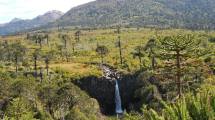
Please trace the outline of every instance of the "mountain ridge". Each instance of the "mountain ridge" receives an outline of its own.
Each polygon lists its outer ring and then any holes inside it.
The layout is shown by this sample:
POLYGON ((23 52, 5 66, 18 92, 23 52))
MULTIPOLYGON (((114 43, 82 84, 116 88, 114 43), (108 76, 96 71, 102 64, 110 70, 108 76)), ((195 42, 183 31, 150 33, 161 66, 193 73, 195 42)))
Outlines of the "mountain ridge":
POLYGON ((26 19, 24 20, 17 18, 12 19, 10 22, 3 24, 0 25, 0 35, 5 35, 15 33, 17 32, 26 30, 45 25, 51 22, 53 22, 62 16, 64 13, 60 11, 54 10, 50 11, 49 11, 32 19, 26 19))
POLYGON ((17 22, 23 20, 19 18, 14 17, 16 18, 14 18, 8 23, 12 23, 17 22))
POLYGON ((215 29, 215 0, 97 0, 90 2, 74 7, 64 14, 61 14, 56 11, 48 12, 44 14, 46 17, 37 16, 37 17, 31 20, 24 20, 24 23, 19 21, 14 23, 18 23, 18 27, 13 23, 8 26, 0 25, 0 35, 4 34, 13 33, 21 31, 30 31, 34 30, 47 29, 60 26, 65 27, 65 26, 80 27, 110 27, 119 25, 133 27, 148 27, 171 28, 175 28, 198 29, 215 29), (61 15, 55 17, 51 20, 48 19, 50 18, 49 14, 53 12, 61 15), (43 18, 47 21, 37 24, 37 21, 44 21, 43 18), (27 27, 23 24, 26 23, 27 27))
POLYGON ((134 27, 140 26, 163 27, 165 28, 172 27, 176 28, 177 27, 193 29, 215 29, 215 1, 211 0, 179 0, 175 1, 171 0, 95 0, 97 1, 90 2, 86 4, 75 7, 71 9, 67 12, 60 18, 59 18, 57 22, 50 24, 49 27, 58 25, 63 26, 97 27, 112 26, 119 24, 131 26, 136 26, 134 27))

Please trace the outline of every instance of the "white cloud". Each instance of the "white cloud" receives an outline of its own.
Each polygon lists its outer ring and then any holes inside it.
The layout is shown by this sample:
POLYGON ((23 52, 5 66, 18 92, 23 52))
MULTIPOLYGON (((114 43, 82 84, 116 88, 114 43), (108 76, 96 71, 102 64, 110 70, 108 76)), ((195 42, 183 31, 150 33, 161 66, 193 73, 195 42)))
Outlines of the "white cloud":
POLYGON ((16 17, 19 18, 26 19, 30 19, 39 15, 43 14, 48 11, 53 10, 59 10, 63 12, 65 12, 69 10, 73 7, 92 1, 95 1, 93 0, 0 0, 0 23, 2 23, 7 22, 16 17))

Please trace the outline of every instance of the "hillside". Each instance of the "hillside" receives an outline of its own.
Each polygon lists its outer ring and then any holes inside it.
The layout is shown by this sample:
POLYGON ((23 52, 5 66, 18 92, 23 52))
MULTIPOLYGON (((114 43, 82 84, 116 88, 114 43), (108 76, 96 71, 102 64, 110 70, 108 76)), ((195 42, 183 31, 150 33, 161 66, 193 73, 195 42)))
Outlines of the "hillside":
POLYGON ((215 28, 215 0, 98 0, 93 2, 92 2, 73 8, 64 15, 56 22, 49 25, 53 27, 58 25, 65 26, 85 26, 96 27, 103 26, 101 27, 115 25, 120 23, 124 25, 137 26, 147 26, 170 27, 181 27, 193 29, 211 29, 215 28))
POLYGON ((59 18, 63 15, 63 13, 59 11, 53 10, 54 11, 50 11, 42 15, 38 16, 35 18, 28 20, 24 20, 17 18, 15 18, 8 23, 0 25, 0 35, 4 35, 17 32, 37 27, 44 25, 45 25, 50 22, 52 22, 59 18))
MULTIPOLYGON (((53 30, 49 32, 32 33, 13 36, 0 37, 0 119, 5 120, 105 120, 118 120, 116 117, 116 97, 121 97, 122 110, 126 111, 121 120, 201 120, 204 115, 206 120, 214 120, 215 116, 215 44, 215 32, 196 31, 175 29, 156 29, 142 28, 138 29, 134 28, 120 28, 120 34, 116 33, 116 29, 81 30, 80 39, 76 39, 74 35, 78 30, 67 30, 63 31, 53 30), (179 90, 182 90, 183 96, 181 99, 178 98, 179 90), (117 77, 119 93, 115 94, 117 90, 115 81, 117 77), (179 82, 184 85, 179 87, 177 83, 177 78, 181 78, 179 82), (178 55, 174 50, 180 50, 180 58, 174 56, 178 55), (182 72, 177 75, 178 69, 182 72), (179 63, 180 68, 176 68, 179 63), (120 41, 117 36, 120 36, 120 41), (176 61, 179 62, 176 66, 176 61), (153 119, 153 116, 158 116, 153 119), (121 56, 123 62, 121 63, 121 56)), ((121 104, 117 101, 117 105, 121 104)))

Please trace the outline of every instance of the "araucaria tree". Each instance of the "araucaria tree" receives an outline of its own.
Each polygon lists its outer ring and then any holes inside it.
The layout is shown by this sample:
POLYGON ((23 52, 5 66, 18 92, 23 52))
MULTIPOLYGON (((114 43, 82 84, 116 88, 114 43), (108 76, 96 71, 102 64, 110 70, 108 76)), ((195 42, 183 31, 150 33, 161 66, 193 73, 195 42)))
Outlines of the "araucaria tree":
POLYGON ((69 39, 70 39, 68 35, 64 34, 63 36, 62 34, 62 39, 64 43, 64 48, 67 49, 67 47, 69 39))
POLYGON ((109 52, 108 48, 105 46, 103 45, 99 46, 101 45, 97 46, 96 51, 100 56, 101 58, 101 64, 105 63, 104 62, 104 56, 108 54, 109 52))
POLYGON ((121 64, 122 66, 123 62, 122 51, 121 39, 120 34, 120 26, 117 27, 117 31, 118 37, 117 46, 119 49, 120 65, 121 64))
POLYGON ((184 35, 168 36, 160 39, 158 43, 158 45, 160 53, 160 57, 164 59, 168 60, 169 67, 175 71, 175 75, 176 79, 175 83, 177 84, 177 93, 180 98, 182 95, 182 86, 184 83, 181 78, 185 74, 183 71, 184 69, 190 61, 188 60, 195 56, 195 51, 198 47, 199 43, 195 38, 194 36, 187 34, 189 35, 184 35))
POLYGON ((135 49, 135 51, 131 53, 133 55, 133 59, 134 58, 138 57, 140 66, 141 69, 142 65, 142 57, 144 57, 144 48, 141 46, 136 46, 135 49))
POLYGON ((63 47, 64 47, 62 44, 58 44, 57 47, 58 53, 59 51, 60 56, 62 59, 63 61, 63 47))
POLYGON ((13 52, 12 50, 13 54, 16 68, 16 72, 18 72, 18 63, 21 59, 22 61, 24 56, 25 56, 27 48, 25 46, 20 43, 14 43, 10 46, 13 48, 13 52))
POLYGON ((75 34, 75 38, 76 42, 79 42, 80 40, 81 31, 76 31, 75 34))
POLYGON ((38 37, 38 41, 39 43, 41 49, 42 47, 43 39, 44 39, 43 35, 38 35, 37 39, 38 37))
POLYGON ((47 54, 47 56, 45 56, 45 60, 44 60, 46 65, 45 68, 46 68, 47 76, 49 75, 49 68, 50 58, 47 54))
POLYGON ((46 42, 49 47, 49 34, 45 34, 44 38, 46 39, 46 42))
POLYGON ((49 67, 50 61, 54 59, 56 57, 57 53, 57 51, 53 50, 48 51, 44 56, 43 56, 45 64, 45 67, 46 71, 48 77, 49 75, 49 67))
POLYGON ((154 71, 155 69, 155 63, 156 65, 155 56, 155 52, 156 44, 155 39, 150 39, 145 46, 144 49, 145 52, 148 53, 149 58, 150 56, 151 62, 151 67, 154 71))
POLYGON ((38 60, 41 55, 41 50, 39 49, 35 49, 34 53, 33 53, 34 67, 35 73, 34 74, 36 78, 38 74, 37 71, 37 67, 38 69, 37 62, 38 60))

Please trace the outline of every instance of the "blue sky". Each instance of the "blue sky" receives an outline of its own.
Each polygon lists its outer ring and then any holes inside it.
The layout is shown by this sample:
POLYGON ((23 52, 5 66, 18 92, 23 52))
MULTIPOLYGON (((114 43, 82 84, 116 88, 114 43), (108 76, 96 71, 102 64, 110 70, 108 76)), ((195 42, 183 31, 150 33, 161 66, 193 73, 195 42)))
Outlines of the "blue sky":
POLYGON ((3 23, 8 22, 12 19, 16 17, 17 18, 26 19, 30 19, 43 14, 48 11, 53 10, 59 10, 63 12, 65 12, 69 10, 73 7, 92 1, 95 1, 93 0, 0 0, 0 23, 3 23))

